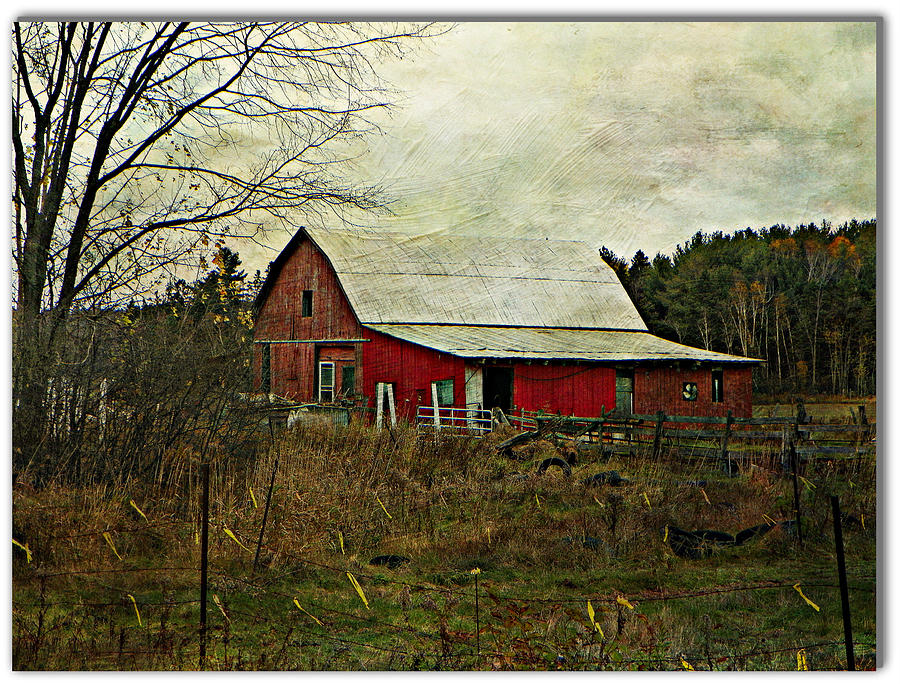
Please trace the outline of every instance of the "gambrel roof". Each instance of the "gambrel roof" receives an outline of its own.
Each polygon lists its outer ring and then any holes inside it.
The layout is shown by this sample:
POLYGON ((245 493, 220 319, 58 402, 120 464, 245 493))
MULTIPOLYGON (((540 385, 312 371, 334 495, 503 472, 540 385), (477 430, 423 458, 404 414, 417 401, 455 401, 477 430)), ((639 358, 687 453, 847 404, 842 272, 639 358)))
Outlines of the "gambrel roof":
POLYGON ((601 258, 598 251, 579 241, 456 236, 439 233, 412 236, 397 233, 307 229, 307 234, 327 256, 361 324, 388 323, 593 328, 644 330, 648 329, 610 267, 601 258))
POLYGON ((608 361, 675 360, 739 363, 759 360, 692 348, 653 336, 611 268, 603 261, 598 250, 580 241, 461 236, 438 233, 415 235, 366 230, 301 228, 274 262, 256 301, 260 307, 285 261, 301 239, 309 238, 327 258, 358 320, 363 326, 410 342, 463 357, 557 359, 608 361))

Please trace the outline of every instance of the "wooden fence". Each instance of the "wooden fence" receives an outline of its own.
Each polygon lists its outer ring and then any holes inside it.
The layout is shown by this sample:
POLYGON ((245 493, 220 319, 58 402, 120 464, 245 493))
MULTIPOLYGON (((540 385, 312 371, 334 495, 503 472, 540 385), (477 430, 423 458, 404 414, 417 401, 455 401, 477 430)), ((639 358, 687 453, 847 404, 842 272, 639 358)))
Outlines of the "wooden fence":
POLYGON ((778 457, 783 465, 788 466, 796 456, 801 461, 820 458, 839 459, 853 459, 875 454, 875 426, 867 421, 864 410, 851 416, 858 421, 839 424, 816 421, 799 403, 794 416, 745 418, 734 417, 730 412, 724 417, 707 417, 668 415, 662 412, 652 415, 633 414, 625 417, 609 414, 599 417, 566 417, 551 415, 522 413, 513 417, 513 424, 523 429, 544 429, 553 439, 574 442, 577 447, 588 450, 592 449, 607 453, 646 453, 654 456, 675 455, 690 458, 709 458, 721 461, 730 469, 743 460, 778 457))
MULTIPOLYGON (((807 413, 802 402, 798 402, 793 416, 743 418, 733 416, 730 411, 725 417, 711 417, 668 415, 664 413, 620 415, 605 413, 598 417, 563 416, 539 412, 517 411, 508 415, 499 414, 500 421, 522 432, 534 432, 558 442, 567 441, 584 450, 595 450, 605 454, 649 454, 654 457, 673 456, 691 459, 716 459, 730 471, 738 468, 741 462, 779 459, 782 466, 788 469, 793 461, 858 459, 876 454, 875 424, 869 422, 863 405, 856 413, 851 408, 847 423, 827 423, 807 413)), ((265 407, 272 425, 290 425, 296 422, 322 421, 337 424, 347 424, 363 417, 351 417, 350 413, 372 409, 286 403, 265 407)), ((488 411, 480 412, 480 424, 488 425, 488 411)), ((454 409, 470 417, 470 409, 454 409)), ((485 427, 475 431, 480 435, 491 428, 485 427)), ((419 407, 427 413, 432 407, 419 407)))

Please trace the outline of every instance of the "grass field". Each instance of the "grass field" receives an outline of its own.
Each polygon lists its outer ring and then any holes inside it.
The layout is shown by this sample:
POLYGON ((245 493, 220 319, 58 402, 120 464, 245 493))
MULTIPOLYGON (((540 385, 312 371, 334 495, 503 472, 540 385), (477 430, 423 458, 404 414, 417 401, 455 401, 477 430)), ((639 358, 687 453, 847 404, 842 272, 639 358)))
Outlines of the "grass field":
MULTIPOLYGON (((815 421, 824 422, 851 422, 854 416, 859 420, 858 411, 860 405, 864 406, 866 415, 868 421, 874 423, 876 419, 877 403, 875 397, 852 399, 837 397, 818 397, 812 400, 807 400, 805 407, 807 411, 815 421)), ((776 401, 770 398, 763 401, 754 401, 753 410, 754 417, 772 417, 793 416, 796 412, 796 403, 792 400, 776 401)))
MULTIPOLYGON (((522 447, 512 459, 495 454, 501 434, 483 440, 419 438, 412 429, 385 431, 317 426, 289 432, 261 448, 256 457, 218 459, 211 467, 207 670, 297 670, 471 669, 748 670, 843 669, 846 665, 829 494, 841 496, 857 669, 875 667, 876 497, 873 461, 809 463, 801 481, 802 545, 792 529, 781 525, 762 537, 696 561, 677 556, 666 541, 671 527, 735 532, 767 521, 794 519, 792 478, 757 464, 730 478, 713 464, 635 455, 605 459, 581 455, 568 478, 555 466, 538 476, 537 463, 559 452, 547 441, 522 447), (587 476, 613 469, 628 481, 621 486, 584 486, 587 476), (372 565, 369 560, 386 554, 403 558, 397 566, 372 565), (257 568, 253 565, 264 516, 266 523, 257 568)), ((13 667, 28 670, 179 670, 200 668, 199 470, 190 453, 170 453, 157 481, 111 485, 13 486, 14 539, 29 550, 15 547, 13 573, 13 667)))

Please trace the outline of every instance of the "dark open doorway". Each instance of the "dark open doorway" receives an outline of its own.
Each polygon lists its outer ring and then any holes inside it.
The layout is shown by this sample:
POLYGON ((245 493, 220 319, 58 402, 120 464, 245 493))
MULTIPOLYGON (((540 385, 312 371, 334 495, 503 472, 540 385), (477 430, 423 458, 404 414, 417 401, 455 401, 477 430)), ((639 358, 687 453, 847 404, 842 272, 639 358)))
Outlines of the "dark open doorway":
POLYGON ((485 409, 491 409, 498 407, 507 413, 511 410, 513 393, 513 369, 509 367, 499 367, 485 366, 483 370, 483 396, 485 409))

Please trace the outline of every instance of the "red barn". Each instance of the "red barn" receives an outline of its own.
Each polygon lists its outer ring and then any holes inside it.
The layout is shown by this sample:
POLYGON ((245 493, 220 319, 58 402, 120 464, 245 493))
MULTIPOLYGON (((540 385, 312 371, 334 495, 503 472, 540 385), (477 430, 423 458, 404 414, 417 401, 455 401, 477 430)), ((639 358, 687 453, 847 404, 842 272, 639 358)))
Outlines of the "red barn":
POLYGON ((615 275, 593 247, 578 241, 453 236, 444 234, 410 235, 381 232, 301 228, 276 258, 256 301, 254 361, 256 389, 306 403, 352 402, 412 420, 418 406, 523 410, 592 417, 613 409, 624 413, 723 416, 730 410, 739 418, 751 415, 751 368, 758 360, 697 349, 652 336, 615 275))

